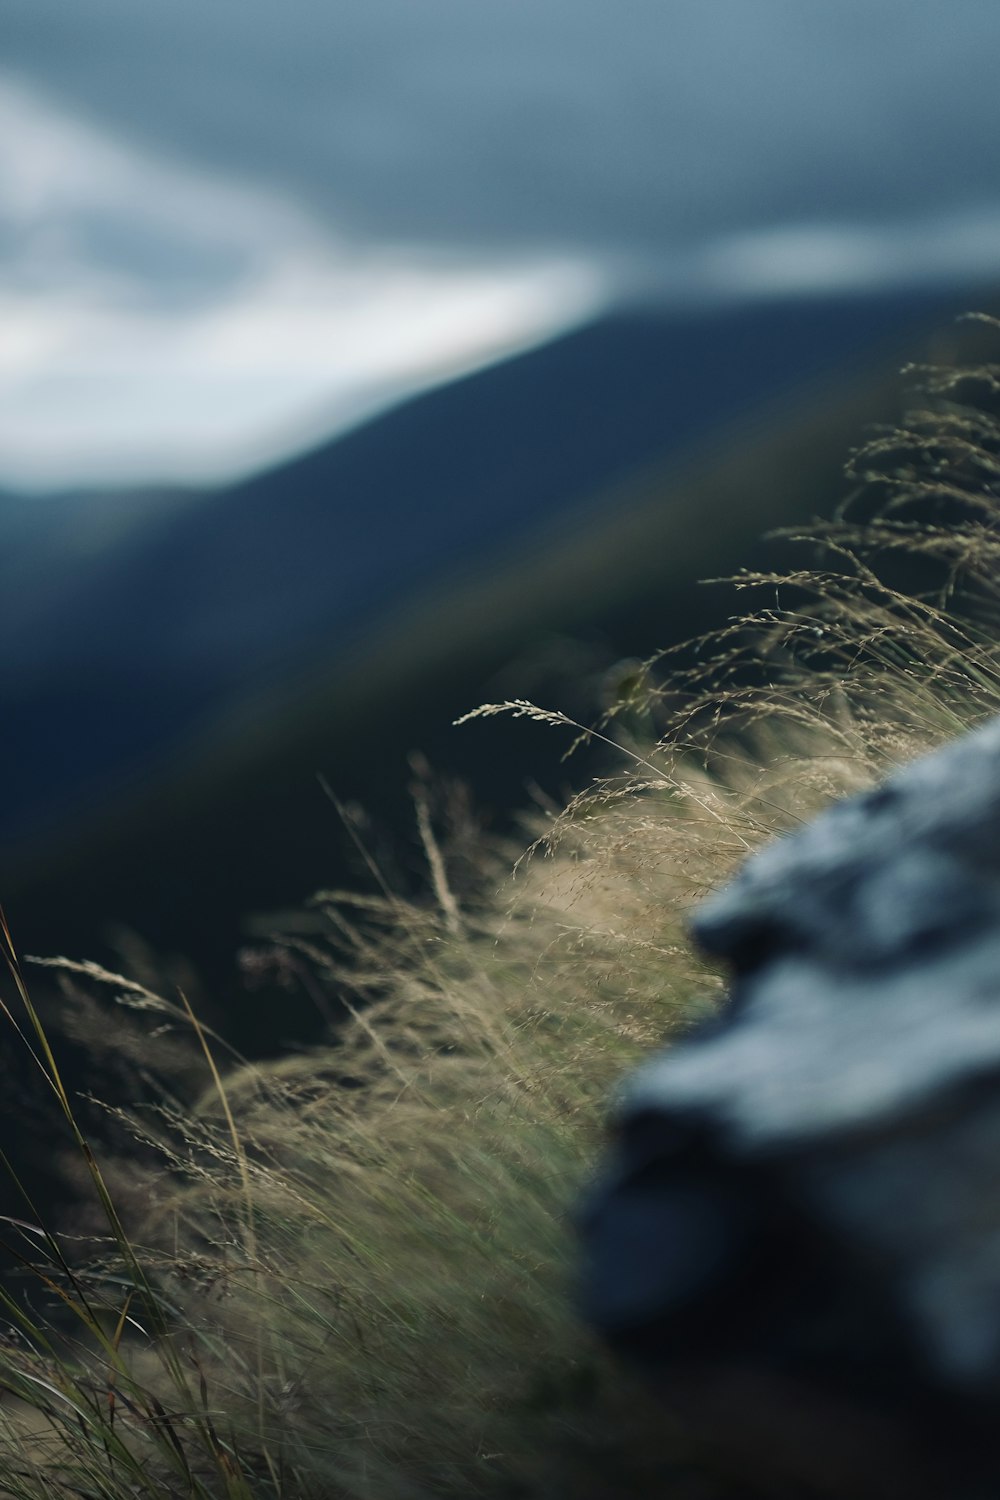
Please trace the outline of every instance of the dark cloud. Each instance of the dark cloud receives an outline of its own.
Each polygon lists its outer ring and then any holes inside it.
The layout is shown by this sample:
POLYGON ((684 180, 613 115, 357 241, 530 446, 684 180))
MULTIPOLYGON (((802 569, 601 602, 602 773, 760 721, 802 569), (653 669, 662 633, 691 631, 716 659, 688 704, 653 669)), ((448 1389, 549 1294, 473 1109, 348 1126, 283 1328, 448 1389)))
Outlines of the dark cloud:
POLYGON ((176 0, 156 7, 128 0, 5 0, 5 64, 72 104, 134 136, 229 172, 281 185, 336 227, 397 239, 625 251, 649 257, 731 229, 799 220, 883 220, 996 200, 1000 155, 995 71, 1000 25, 995 0, 885 0, 839 0, 837 5, 805 5, 799 0, 627 0, 297 0, 281 7, 268 0, 176 0))

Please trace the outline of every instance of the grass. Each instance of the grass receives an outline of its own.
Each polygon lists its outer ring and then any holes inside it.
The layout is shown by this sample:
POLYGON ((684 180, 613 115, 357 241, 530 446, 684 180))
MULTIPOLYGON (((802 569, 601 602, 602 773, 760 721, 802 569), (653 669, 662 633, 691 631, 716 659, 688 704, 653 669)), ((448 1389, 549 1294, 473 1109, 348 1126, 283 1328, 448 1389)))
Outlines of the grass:
POLYGON ((606 1101, 623 1071, 717 1002, 723 983, 685 944, 685 912, 759 844, 906 758, 1000 709, 997 590, 1000 366, 966 370, 924 372, 928 403, 853 457, 854 493, 834 518, 780 542, 782 566, 734 581, 762 602, 692 649, 659 655, 625 677, 605 722, 591 728, 521 700, 479 709, 538 721, 540 732, 603 738, 612 770, 564 809, 535 814, 529 853, 483 844, 465 803, 418 791, 415 813, 429 868, 427 901, 326 891, 257 958, 350 1020, 328 1044, 301 1055, 250 1066, 201 1026, 184 999, 86 964, 56 960, 79 1036, 124 1058, 145 1103, 105 1102, 106 1136, 127 1144, 96 1158, 79 1121, 94 1109, 70 1097, 8 933, 3 938, 12 989, 5 1005, 93 1206, 71 1235, 45 1228, 23 1187, 23 1210, 0 1225, 14 1270, 0 1296, 0 1492, 10 1497, 272 1497, 276 1500, 443 1500, 448 1497, 590 1500, 668 1493, 679 1500, 729 1500, 780 1493, 766 1475, 738 1476, 715 1445, 686 1431, 596 1345, 573 1314, 573 1207, 600 1151, 606 1101))

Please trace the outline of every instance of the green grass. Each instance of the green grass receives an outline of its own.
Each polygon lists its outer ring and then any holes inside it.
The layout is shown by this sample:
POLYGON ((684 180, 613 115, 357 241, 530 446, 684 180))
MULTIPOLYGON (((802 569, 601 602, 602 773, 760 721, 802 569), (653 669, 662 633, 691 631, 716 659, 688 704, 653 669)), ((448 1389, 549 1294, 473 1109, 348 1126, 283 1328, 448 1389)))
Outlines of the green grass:
POLYGON ((0 1235, 24 1271, 0 1297, 0 1496, 213 1497, 583 1500, 667 1494, 687 1500, 778 1494, 766 1474, 739 1477, 707 1435, 694 1438, 599 1349, 574 1316, 573 1208, 600 1152, 607 1101, 622 1073, 717 1001, 724 983, 686 947, 685 912, 758 845, 886 768, 1000 709, 996 582, 1000 426, 992 410, 1000 369, 929 374, 930 405, 855 457, 858 490, 838 515, 799 539, 804 563, 736 581, 762 604, 701 645, 695 667, 659 656, 622 683, 617 705, 595 730, 521 701, 484 707, 537 721, 540 734, 603 734, 621 770, 536 822, 528 855, 481 845, 462 805, 416 808, 429 873, 426 902, 320 892, 304 918, 274 940, 274 962, 352 1020, 328 1046, 267 1064, 242 1064, 200 1026, 184 1000, 86 965, 58 961, 78 1033, 128 1056, 159 1084, 143 1105, 107 1100, 108 1123, 131 1147, 96 1161, 8 938, 9 1012, 93 1201, 79 1238, 39 1227, 30 1197, 0 1235))

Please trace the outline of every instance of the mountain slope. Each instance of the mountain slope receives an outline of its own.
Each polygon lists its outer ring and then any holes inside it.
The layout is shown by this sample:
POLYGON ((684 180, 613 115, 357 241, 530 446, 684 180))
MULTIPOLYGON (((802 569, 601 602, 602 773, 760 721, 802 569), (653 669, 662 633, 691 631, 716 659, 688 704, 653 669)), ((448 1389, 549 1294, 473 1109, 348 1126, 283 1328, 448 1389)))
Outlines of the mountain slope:
MULTIPOLYGON (((925 332, 948 312, 946 299, 898 298, 770 306, 689 317, 619 316, 412 402, 319 450, 244 483, 208 495, 161 497, 147 518, 68 575, 40 608, 29 570, 4 595, 7 652, 0 666, 6 728, 0 746, 10 906, 28 947, 90 947, 102 918, 121 920, 202 960, 221 990, 245 911, 287 900, 337 872, 337 823, 315 787, 322 768, 341 792, 385 809, 406 788, 406 751, 419 744, 440 764, 472 776, 488 800, 510 804, 541 760, 538 743, 495 726, 454 736, 449 720, 477 701, 508 662, 555 632, 594 637, 592 663, 654 648, 687 633, 700 607, 693 580, 747 561, 748 539, 771 523, 811 513, 864 420, 891 413, 892 370, 902 355, 923 353, 925 332)), ((526 692, 532 665, 502 678, 504 692, 526 692)), ((558 746, 540 779, 559 789, 558 746)), ((585 663, 558 669, 565 678, 590 670, 585 663)))

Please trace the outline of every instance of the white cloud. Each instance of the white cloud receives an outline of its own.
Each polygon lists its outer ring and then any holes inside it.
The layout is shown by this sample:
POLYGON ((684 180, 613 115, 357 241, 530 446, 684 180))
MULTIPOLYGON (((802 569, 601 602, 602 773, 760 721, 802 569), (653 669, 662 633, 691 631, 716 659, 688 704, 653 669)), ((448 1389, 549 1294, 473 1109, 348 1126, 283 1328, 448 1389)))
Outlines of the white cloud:
POLYGON ((633 290, 672 306, 786 296, 1000 282, 1000 211, 993 204, 875 222, 836 219, 702 232, 696 244, 670 245, 656 263, 637 255, 630 270, 588 254, 486 256, 338 239, 288 198, 145 151, 69 114, 15 79, 0 77, 0 485, 28 488, 150 480, 211 481, 246 471, 350 425, 401 396, 545 339, 633 290))
POLYGON ((153 479, 206 480, 246 469, 358 419, 403 394, 543 339, 587 315, 607 293, 604 279, 595 266, 556 258, 497 261, 336 242, 294 207, 274 196, 153 158, 59 112, 13 81, 0 82, 0 482, 28 487, 153 479))
POLYGON ((706 292, 734 296, 776 296, 958 284, 965 282, 1000 283, 1000 208, 985 204, 981 209, 937 217, 910 218, 883 225, 840 223, 787 224, 726 236, 709 245, 698 258, 697 278, 706 292))

